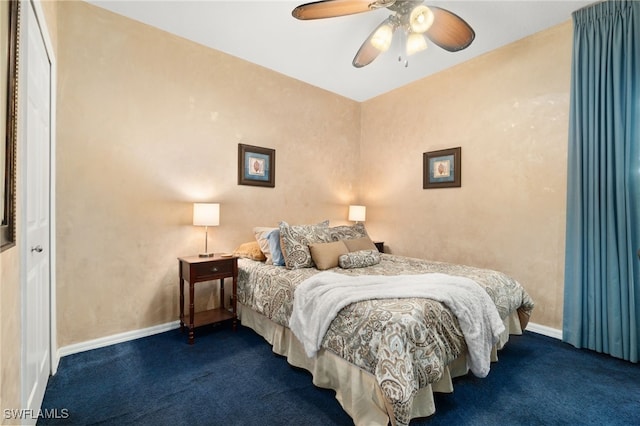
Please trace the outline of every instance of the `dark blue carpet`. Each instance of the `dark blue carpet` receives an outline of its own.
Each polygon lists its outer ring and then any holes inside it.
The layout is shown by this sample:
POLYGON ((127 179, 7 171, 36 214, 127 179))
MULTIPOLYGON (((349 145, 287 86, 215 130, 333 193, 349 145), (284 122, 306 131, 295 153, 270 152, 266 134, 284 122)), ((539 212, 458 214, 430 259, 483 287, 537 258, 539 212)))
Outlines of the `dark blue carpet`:
MULTIPOLYGON (((250 329, 240 326, 235 333, 225 325, 215 328, 197 329, 195 346, 187 345, 186 336, 176 330, 137 340, 64 357, 61 361, 56 376, 50 378, 41 409, 69 412, 66 419, 40 419, 37 424, 183 425, 348 425, 353 423, 337 402, 333 391, 315 387, 306 371, 291 367, 284 358, 273 354, 268 343, 250 329)), ((478 379, 470 375, 455 380, 454 394, 436 394, 436 415, 413 421, 411 425, 573 425, 577 424, 640 425, 640 366, 588 351, 581 351, 559 341, 526 331, 523 336, 513 336, 486 379, 478 379)))

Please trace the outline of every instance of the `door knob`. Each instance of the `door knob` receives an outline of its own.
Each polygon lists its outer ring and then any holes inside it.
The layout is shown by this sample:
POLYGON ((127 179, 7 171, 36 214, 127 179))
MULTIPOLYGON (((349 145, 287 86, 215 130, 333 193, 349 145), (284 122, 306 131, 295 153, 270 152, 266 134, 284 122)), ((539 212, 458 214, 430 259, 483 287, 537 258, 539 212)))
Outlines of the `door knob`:
POLYGON ((31 248, 31 252, 35 252, 34 251, 38 253, 41 253, 43 250, 42 246, 39 245, 31 248))

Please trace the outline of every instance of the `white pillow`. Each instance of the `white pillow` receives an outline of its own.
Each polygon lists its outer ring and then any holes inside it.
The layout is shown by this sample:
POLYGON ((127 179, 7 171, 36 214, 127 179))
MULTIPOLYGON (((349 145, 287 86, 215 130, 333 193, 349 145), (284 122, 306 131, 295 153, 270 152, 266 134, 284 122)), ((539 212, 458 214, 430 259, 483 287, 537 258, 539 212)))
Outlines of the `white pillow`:
POLYGON ((266 258, 265 264, 273 264, 273 257, 270 250, 269 246, 269 242, 267 236, 270 232, 279 228, 273 227, 254 227, 253 229, 254 235, 260 247, 261 252, 262 251, 266 258))

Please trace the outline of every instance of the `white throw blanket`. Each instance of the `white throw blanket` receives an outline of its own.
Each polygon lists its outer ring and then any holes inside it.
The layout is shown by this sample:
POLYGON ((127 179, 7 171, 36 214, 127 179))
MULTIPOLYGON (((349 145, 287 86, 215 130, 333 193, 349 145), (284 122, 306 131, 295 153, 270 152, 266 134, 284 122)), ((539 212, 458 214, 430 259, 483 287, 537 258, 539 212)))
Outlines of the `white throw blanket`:
POLYGON ((439 273, 433 273, 413 275, 381 276, 376 275, 350 276, 333 272, 321 272, 307 279, 296 287, 294 295, 293 311, 290 321, 290 329, 302 343, 308 356, 313 357, 319 348, 331 322, 342 308, 352 303, 364 300, 415 297, 432 299, 441 302, 451 310, 458 320, 468 348, 467 366, 477 377, 486 377, 490 369, 490 357, 492 348, 505 328, 493 302, 484 289, 471 279, 439 273))

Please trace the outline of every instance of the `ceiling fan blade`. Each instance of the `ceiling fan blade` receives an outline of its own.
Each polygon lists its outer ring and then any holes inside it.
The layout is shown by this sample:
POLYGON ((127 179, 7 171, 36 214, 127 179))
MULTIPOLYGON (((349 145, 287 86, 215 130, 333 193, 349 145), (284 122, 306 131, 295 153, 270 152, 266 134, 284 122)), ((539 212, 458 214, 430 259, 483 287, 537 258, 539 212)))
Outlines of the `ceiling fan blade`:
POLYGON ((309 20, 336 17, 360 13, 380 8, 388 7, 393 4, 397 0, 324 0, 303 4, 293 9, 292 14, 295 18, 302 20, 309 20))
POLYGON ((377 27, 373 31, 360 47, 353 60, 352 65, 357 68, 361 68, 373 62, 382 52, 387 50, 391 42, 391 38, 398 25, 397 19, 392 14, 377 27), (380 29, 386 26, 389 26, 390 34, 386 48, 382 47, 383 48, 376 47, 372 41, 380 29))
POLYGON ((444 49, 451 52, 455 52, 464 49, 469 46, 475 37, 475 33, 468 23, 455 14, 445 9, 433 6, 428 6, 434 16, 434 20, 432 25, 425 33, 430 40, 435 44, 444 49))

